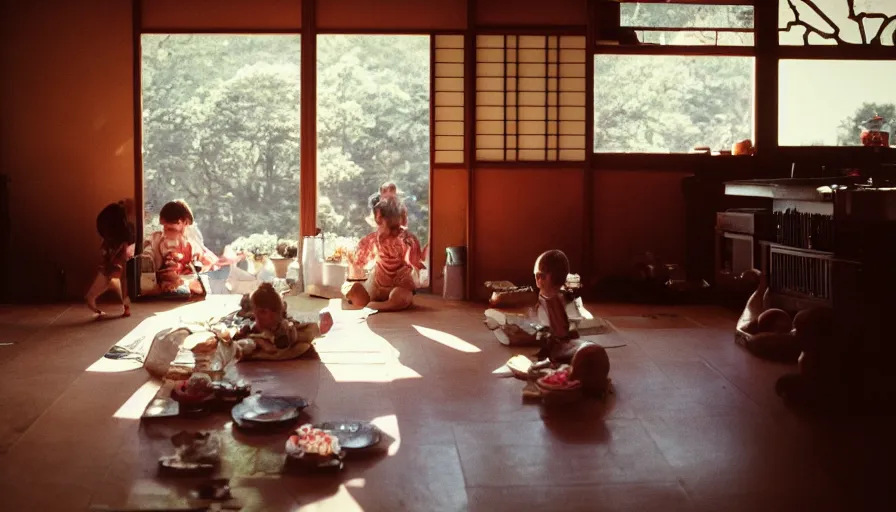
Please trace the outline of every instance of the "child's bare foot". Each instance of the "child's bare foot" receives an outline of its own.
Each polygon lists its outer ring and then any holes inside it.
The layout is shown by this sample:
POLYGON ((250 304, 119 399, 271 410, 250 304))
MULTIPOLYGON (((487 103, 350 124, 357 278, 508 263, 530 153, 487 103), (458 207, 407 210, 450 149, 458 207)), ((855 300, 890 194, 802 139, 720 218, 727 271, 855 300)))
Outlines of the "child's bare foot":
POLYGON ((332 327, 334 322, 331 314, 328 308, 324 308, 320 313, 319 318, 319 328, 321 335, 326 334, 332 327))
POLYGON ((104 318, 106 315, 106 313, 98 308, 95 302, 91 300, 87 300, 87 306, 94 314, 97 320, 104 318))
POLYGON ((130 305, 124 305, 123 310, 122 317, 130 317, 131 315, 130 305))

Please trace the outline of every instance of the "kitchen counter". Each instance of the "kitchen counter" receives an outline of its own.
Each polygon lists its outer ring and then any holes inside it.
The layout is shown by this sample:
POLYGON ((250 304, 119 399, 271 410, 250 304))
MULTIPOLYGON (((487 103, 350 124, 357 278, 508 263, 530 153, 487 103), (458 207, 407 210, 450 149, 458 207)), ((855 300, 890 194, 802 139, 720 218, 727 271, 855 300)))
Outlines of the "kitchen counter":
POLYGON ((831 177, 827 178, 797 178, 740 180, 725 182, 725 194, 731 196, 756 197, 777 200, 822 202, 830 202, 830 195, 819 191, 819 187, 829 187, 835 185, 852 185, 865 180, 860 178, 846 177, 831 177))

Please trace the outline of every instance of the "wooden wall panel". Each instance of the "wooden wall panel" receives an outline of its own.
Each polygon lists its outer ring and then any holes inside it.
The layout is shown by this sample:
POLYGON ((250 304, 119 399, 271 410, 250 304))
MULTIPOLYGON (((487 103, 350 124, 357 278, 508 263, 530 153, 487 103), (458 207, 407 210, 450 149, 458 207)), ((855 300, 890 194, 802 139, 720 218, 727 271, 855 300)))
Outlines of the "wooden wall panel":
POLYGON ((14 300, 54 300, 59 292, 60 270, 65 272, 65 290, 70 298, 81 299, 96 272, 100 242, 95 225, 96 214, 107 204, 134 195, 134 152, 132 18, 130 2, 102 0, 38 0, 29 2, 3 2, 0 8, 0 31, 3 49, 22 48, 28 51, 3 51, 0 56, 4 77, 0 82, 0 171, 10 176, 11 242, 25 257, 16 259, 14 268, 0 268, 0 279, 6 282, 14 300))
POLYGON ((694 173, 687 172, 653 171, 595 171, 593 190, 594 212, 594 276, 600 278, 630 271, 635 256, 649 250, 665 261, 683 264, 685 257, 685 206, 681 180, 694 173))
POLYGON ((431 192, 431 251, 430 274, 433 293, 440 296, 443 290, 443 269, 446 259, 446 247, 466 245, 466 237, 468 206, 468 170, 457 168, 443 168, 435 167, 432 173, 431 192))
POLYGON ((156 31, 177 30, 270 30, 298 30, 301 26, 302 9, 301 0, 142 0, 142 25, 144 30, 156 31))
POLYGON ((464 30, 466 26, 466 0, 318 0, 317 11, 317 25, 320 30, 382 30, 391 31, 402 30, 415 31, 438 30, 464 30))
POLYGON ((508 26, 519 26, 523 25, 536 26, 570 26, 574 25, 585 26, 587 22, 587 0, 477 0, 477 25, 508 26))
POLYGON ((471 298, 481 300, 488 297, 483 283, 488 280, 510 280, 520 285, 533 284, 532 270, 536 257, 545 250, 562 249, 569 257, 573 272, 577 272, 582 253, 583 205, 581 190, 583 179, 583 168, 555 169, 533 167, 526 169, 499 169, 477 168, 474 173, 474 227, 473 231, 475 251, 471 259, 473 288, 470 294, 471 298))

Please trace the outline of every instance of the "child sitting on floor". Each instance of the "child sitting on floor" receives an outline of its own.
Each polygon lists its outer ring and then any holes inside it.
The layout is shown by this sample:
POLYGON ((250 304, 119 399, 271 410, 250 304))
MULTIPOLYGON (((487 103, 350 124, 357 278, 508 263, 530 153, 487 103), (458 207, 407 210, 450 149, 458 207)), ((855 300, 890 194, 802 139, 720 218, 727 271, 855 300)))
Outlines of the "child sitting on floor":
POLYGON ((193 263, 197 262, 204 267, 209 267, 218 261, 212 252, 205 248, 194 226, 193 215, 188 205, 182 200, 168 202, 162 207, 159 217, 164 230, 152 234, 144 252, 152 261, 157 274, 157 280, 160 290, 164 293, 187 293, 203 294, 202 284, 197 280, 193 279, 184 280, 184 276, 195 276, 197 271, 193 263))
POLYGON ((536 314, 540 324, 549 326, 549 333, 536 357, 540 361, 532 367, 536 370, 568 363, 571 367, 570 380, 581 382, 583 392, 590 395, 601 396, 608 391, 609 360, 605 348, 590 341, 580 339, 574 323, 570 321, 573 316, 583 317, 577 309, 583 308, 571 291, 565 288, 566 278, 569 274, 569 262, 567 256, 560 250, 551 250, 540 255, 536 261, 534 271, 536 283, 539 293, 536 314))
POLYGON ((232 337, 237 343, 241 353, 240 360, 285 360, 299 357, 311 348, 313 340, 327 333, 333 325, 332 316, 326 308, 319 313, 317 322, 299 322, 286 315, 286 305, 280 295, 270 283, 263 283, 250 295, 250 300, 254 322, 243 327, 232 337))
POLYGON ((122 278, 126 262, 133 256, 135 232, 133 220, 135 213, 134 200, 126 199, 106 206, 99 214, 96 223, 98 232, 102 239, 101 250, 102 258, 97 275, 85 298, 89 309, 95 313, 97 319, 104 318, 106 314, 97 307, 96 300, 112 285, 122 300, 123 308, 123 317, 130 316, 130 300, 128 293, 126 276, 122 278))

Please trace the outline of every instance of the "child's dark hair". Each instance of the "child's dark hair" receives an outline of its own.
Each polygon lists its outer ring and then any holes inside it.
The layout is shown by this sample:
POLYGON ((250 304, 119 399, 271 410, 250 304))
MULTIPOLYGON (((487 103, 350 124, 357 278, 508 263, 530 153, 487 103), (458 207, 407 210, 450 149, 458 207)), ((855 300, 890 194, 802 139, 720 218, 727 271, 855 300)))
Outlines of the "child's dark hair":
POLYGON ((251 301, 253 308, 262 308, 274 311, 283 311, 285 307, 283 300, 279 293, 275 290, 272 284, 266 282, 260 284, 258 288, 251 294, 251 301))
POLYGON ((107 242, 114 245, 119 245, 125 243, 133 243, 135 235, 133 227, 128 218, 126 208, 123 202, 109 204, 99 213, 96 222, 98 234, 107 242))
POLYGON ((550 250, 541 254, 538 259, 538 271, 546 274, 550 276, 550 282, 555 286, 561 286, 565 283, 570 270, 569 260, 565 253, 559 250, 550 250))
POLYGON ((162 208, 159 215, 161 223, 173 224, 182 221, 187 224, 193 223, 194 219, 191 209, 183 200, 176 200, 166 203, 162 208))

